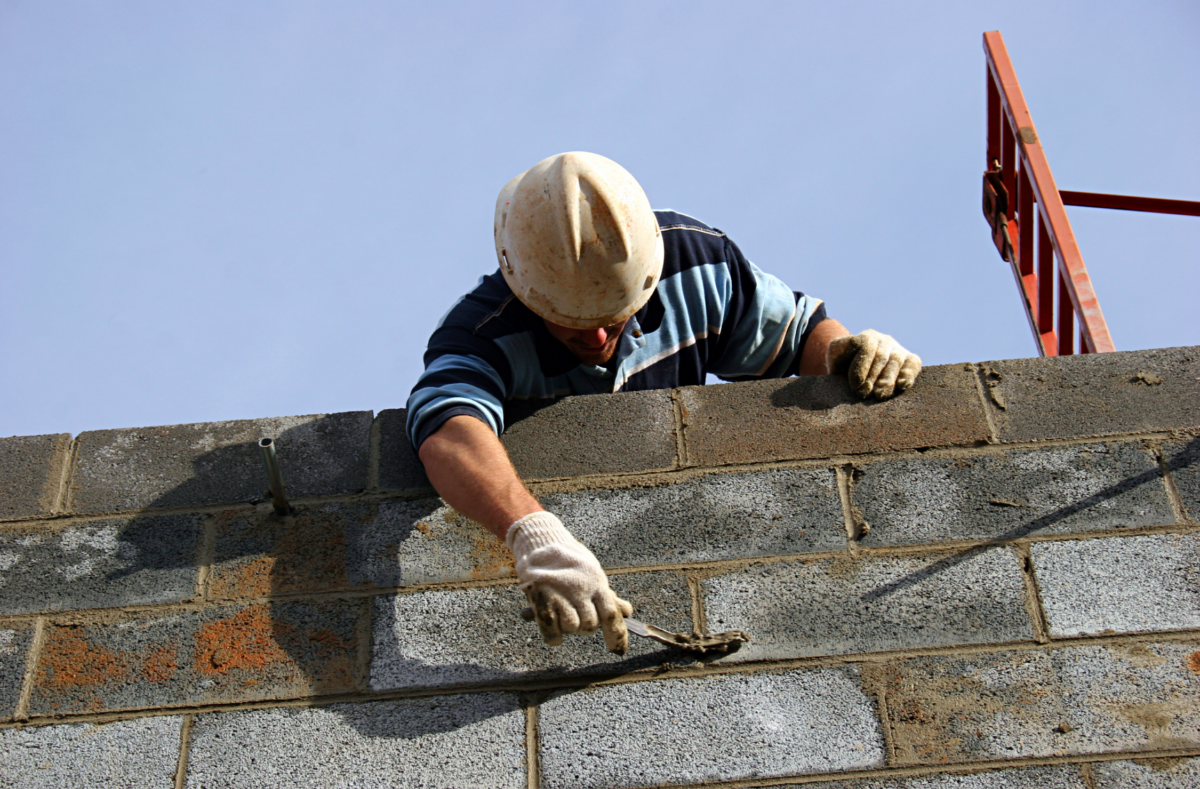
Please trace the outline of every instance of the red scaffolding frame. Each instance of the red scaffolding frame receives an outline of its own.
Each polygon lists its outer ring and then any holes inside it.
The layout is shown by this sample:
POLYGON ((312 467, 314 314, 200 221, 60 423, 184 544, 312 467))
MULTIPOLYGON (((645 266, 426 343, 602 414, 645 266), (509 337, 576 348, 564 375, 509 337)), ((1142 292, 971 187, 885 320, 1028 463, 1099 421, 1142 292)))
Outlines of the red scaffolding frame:
POLYGON ((1078 316, 1081 353, 1115 351, 1113 343, 1044 153, 1000 32, 984 33, 984 48, 987 59, 987 172, 984 183, 985 212, 993 229, 993 239, 1002 257, 1011 264, 1041 356, 1074 354, 1074 325, 1078 316), (1057 311, 1054 298, 1057 278, 1057 311))
POLYGON ((1111 351, 1115 348, 1064 207, 1070 205, 1200 216, 1200 202, 1058 190, 999 30, 983 34, 987 65, 987 170, 984 176, 984 212, 992 229, 992 238, 1002 258, 1010 263, 1040 355, 1044 356, 1068 355, 1111 351), (1078 347, 1075 341, 1075 325, 1078 324, 1078 347))

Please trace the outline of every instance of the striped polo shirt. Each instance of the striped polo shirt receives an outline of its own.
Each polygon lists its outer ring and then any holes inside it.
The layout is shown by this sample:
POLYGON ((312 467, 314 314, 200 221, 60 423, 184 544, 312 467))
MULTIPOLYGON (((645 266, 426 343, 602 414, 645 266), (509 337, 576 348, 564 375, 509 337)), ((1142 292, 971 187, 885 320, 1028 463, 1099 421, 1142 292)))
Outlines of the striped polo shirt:
POLYGON ((542 319, 516 298, 498 270, 481 278, 476 288, 457 302, 438 323, 424 355, 425 369, 408 398, 407 435, 417 448, 450 417, 464 413, 483 420, 499 435, 504 431, 504 402, 511 400, 671 388, 705 383, 707 373, 728 381, 795 376, 804 345, 813 327, 826 317, 822 301, 794 291, 750 262, 724 233, 681 213, 655 211, 664 242, 664 264, 658 287, 646 305, 627 321, 612 359, 603 367, 583 363, 549 333, 542 319))

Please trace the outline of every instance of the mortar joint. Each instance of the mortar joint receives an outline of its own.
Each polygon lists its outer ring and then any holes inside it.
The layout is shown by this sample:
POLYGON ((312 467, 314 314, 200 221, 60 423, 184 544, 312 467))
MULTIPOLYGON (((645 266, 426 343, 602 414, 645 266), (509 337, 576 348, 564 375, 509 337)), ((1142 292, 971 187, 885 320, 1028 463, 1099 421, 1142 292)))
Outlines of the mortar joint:
POLYGON ((1042 605, 1040 589, 1037 579, 1029 542, 1021 541, 1011 546, 1019 562, 1025 592, 1024 597, 1026 609, 1034 635, 1036 641, 1040 644, 1045 644, 1050 642, 1049 628, 1045 612, 1042 605))
POLYGON ((15 722, 27 722, 30 718, 29 713, 30 703, 36 680, 36 673, 46 639, 47 621, 45 617, 39 617, 36 621, 34 627, 34 633, 30 643, 26 657, 26 662, 20 694, 12 716, 15 722))
POLYGON ((78 437, 74 437, 70 442, 62 466, 55 496, 50 511, 52 516, 61 516, 67 514, 70 508, 70 497, 79 443, 78 437))
POLYGON ((1166 458, 1162 443, 1158 441, 1150 441, 1150 450, 1162 477, 1166 494, 1177 523, 1190 525, 1196 523, 1190 517, 1174 478, 1173 472, 1166 458))
POLYGON ((373 493, 379 491, 382 436, 381 419, 379 415, 374 415, 369 431, 367 481, 367 492, 373 493))
POLYGON ((989 431, 988 444, 996 444, 1001 443, 990 403, 1002 410, 1006 410, 1006 405, 996 387, 998 380, 990 380, 990 375, 998 375, 985 366, 971 363, 977 394, 989 431))
POLYGON ((180 738, 180 747, 174 781, 175 789, 185 789, 186 783, 191 731, 195 715, 188 714, 183 717, 180 738))
POLYGON ((670 390, 670 397, 672 405, 676 451, 676 461, 675 468, 681 469, 691 466, 687 454, 686 433, 688 412, 682 400, 682 389, 677 388, 670 390))
POLYGON ((545 699, 548 694, 544 692, 535 692, 522 695, 521 702, 525 712, 526 784, 527 789, 540 789, 540 738, 539 719, 538 715, 541 702, 545 699))

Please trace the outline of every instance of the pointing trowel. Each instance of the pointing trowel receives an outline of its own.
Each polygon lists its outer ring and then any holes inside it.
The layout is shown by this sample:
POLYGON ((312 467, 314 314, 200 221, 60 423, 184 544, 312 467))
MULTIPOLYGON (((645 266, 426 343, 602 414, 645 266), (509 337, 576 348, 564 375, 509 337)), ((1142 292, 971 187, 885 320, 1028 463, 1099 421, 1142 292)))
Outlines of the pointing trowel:
MULTIPOLYGON (((751 640, 749 635, 738 629, 715 634, 684 634, 671 632, 626 616, 624 621, 629 632, 696 655, 720 655, 735 651, 743 644, 751 640)), ((536 618, 532 608, 526 607, 519 612, 524 621, 532 621, 536 618)))

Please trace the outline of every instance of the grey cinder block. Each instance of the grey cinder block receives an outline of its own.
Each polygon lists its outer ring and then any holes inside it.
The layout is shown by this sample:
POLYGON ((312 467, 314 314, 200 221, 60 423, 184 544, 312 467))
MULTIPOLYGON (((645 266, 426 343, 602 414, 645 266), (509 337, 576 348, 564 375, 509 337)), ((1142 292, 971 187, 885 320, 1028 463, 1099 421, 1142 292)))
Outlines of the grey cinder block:
POLYGON ((502 441, 518 473, 525 479, 541 479, 670 469, 677 466, 674 413, 670 393, 666 391, 646 391, 605 395, 575 396, 545 401, 513 401, 506 405, 506 429, 502 441))
POLYGON ((687 463, 706 466, 794 459, 818 458, 929 447, 970 445, 987 441, 990 433, 971 366, 948 365, 926 368, 912 389, 887 401, 860 400, 851 393, 844 376, 805 377, 742 383, 730 386, 686 387, 681 390, 687 463))
POLYGON ((266 787, 399 786, 429 789, 476 787, 483 789, 523 789, 526 785, 525 750, 525 715, 517 697, 507 694, 482 693, 373 703, 341 704, 315 708, 280 708, 197 715, 192 728, 186 787, 266 787))
POLYGON ((813 561, 772 563, 715 576, 703 582, 707 626, 710 631, 745 630, 754 639, 724 661, 733 662, 1026 640, 1034 637, 1023 600, 1023 582, 1019 561, 1007 548, 891 558, 867 557, 856 560, 846 557, 813 561))
MULTIPOLYGON (((374 611, 371 686, 375 691, 412 687, 436 687, 492 681, 514 681, 582 674, 614 674, 666 663, 691 663, 685 654, 631 634, 629 652, 622 658, 607 651, 601 634, 566 636, 563 645, 551 648, 543 644, 535 624, 521 620, 518 611, 527 604, 524 596, 514 585, 472 589, 422 592, 375 598, 374 611)), ((635 606, 635 616, 674 632, 691 632, 691 605, 685 576, 669 571, 616 575, 609 579, 615 591, 635 606)))
POLYGON ((709 561, 843 549, 847 542, 835 473, 830 469, 784 469, 740 474, 712 474, 674 484, 614 491, 592 490, 542 496, 543 506, 560 516, 573 533, 592 550, 606 567, 709 561))
POLYGON ((258 442, 261 437, 275 437, 279 463, 289 498, 359 492, 367 487, 367 466, 371 412, 347 413, 87 432, 79 435, 76 465, 71 488, 71 510, 80 513, 238 503, 266 498, 269 486, 258 442))
POLYGON ((353 574, 355 548, 352 535, 371 528, 378 520, 379 503, 354 500, 315 505, 296 504, 292 516, 279 519, 270 508, 260 507, 253 511, 231 510, 214 515, 213 559, 208 592, 216 600, 347 589, 367 585, 365 580, 353 574))
POLYGON ((1067 647, 966 655, 938 655, 901 660, 877 669, 886 691, 897 763, 938 765, 968 761, 1197 747, 1200 743, 1200 677, 1196 672, 1198 642, 1151 642, 1067 647))
MULTIPOLYGON (((589 547, 606 568, 703 561, 840 549, 847 543, 834 471, 827 469, 807 470, 787 469, 743 474, 713 474, 675 484, 620 490, 588 490, 542 496, 542 505, 559 516, 576 537, 589 547)), ((502 541, 434 498, 410 502, 383 500, 370 515, 363 506, 327 505, 304 521, 328 523, 310 540, 289 535, 288 542, 306 546, 331 540, 345 528, 349 581, 383 587, 504 577, 513 575, 513 558, 502 541)), ((254 539, 262 541, 265 529, 254 529, 254 539)), ((333 570, 319 575, 323 581, 334 576, 333 570)), ((218 558, 224 544, 218 537, 218 558)), ((273 572, 281 573, 277 559, 273 572)), ((312 584, 317 575, 306 574, 312 584)))
POLYGON ((854 472, 853 501, 872 528, 860 541, 865 546, 931 543, 951 540, 1018 539, 1033 536, 1174 523, 1175 518, 1155 459, 1137 442, 1058 446, 1032 450, 1014 449, 1001 452, 966 452, 958 458, 915 457, 867 464, 854 472))
POLYGON ((1200 425, 1200 346, 1163 349, 984 362, 980 366, 1000 441, 1017 441, 1131 432, 1172 430, 1200 425))
POLYGON ((412 501, 392 500, 340 501, 317 505, 297 505, 293 516, 279 520, 269 509, 259 508, 255 512, 235 511, 215 515, 214 559, 209 588, 212 597, 226 599, 298 593, 487 579, 513 575, 513 557, 504 543, 488 531, 434 499, 412 501))
POLYGON ((1092 766, 1096 789, 1194 789, 1200 785, 1200 758, 1175 757, 1171 758, 1155 758, 1151 757, 1134 761, 1095 762, 1092 766))
POLYGON ((1200 534, 1168 535, 1099 538, 1091 540, 1035 543, 1031 547, 1031 554, 1051 635, 1058 637, 1115 632, 1160 631, 1200 627, 1200 534))
POLYGON ((147 787, 172 788, 179 758, 182 717, 148 717, 99 725, 91 724, 58 725, 0 730, 0 785, 30 789, 93 789, 101 786, 116 789, 143 789, 147 787))
POLYGON ((349 583, 388 587, 407 586, 415 584, 489 579, 510 576, 514 573, 514 560, 504 542, 481 526, 442 504, 440 498, 413 501, 386 500, 370 507, 356 505, 352 510, 358 517, 345 517, 347 574, 349 583))
POLYGON ((1194 522, 1200 520, 1200 435, 1187 440, 1169 443, 1163 446, 1163 458, 1168 471, 1172 476, 1188 518, 1194 522))
POLYGON ((71 435, 61 434, 0 438, 0 520, 49 516, 58 497, 63 477, 63 465, 67 462, 71 440, 71 435))
POLYGON ((379 488, 386 490, 404 490, 428 488, 430 484, 423 467, 407 436, 405 429, 406 408, 382 410, 375 418, 375 428, 379 434, 379 488))
POLYGON ((71 524, 60 528, 14 528, 0 533, 0 613, 9 614, 178 602, 193 597, 198 572, 197 559, 204 515, 174 514, 133 518, 112 518, 71 524))
POLYGON ((10 720, 15 712, 23 686, 29 649, 33 639, 34 627, 27 625, 15 627, 0 628, 0 721, 10 720))
POLYGON ((542 786, 548 789, 583 789, 693 783, 865 769, 884 765, 884 745, 874 702, 862 690, 856 668, 847 666, 814 670, 640 682, 561 692, 539 705, 542 786))
POLYGON ((201 703, 219 703, 329 695, 358 690, 358 625, 363 602, 354 600, 334 600, 315 603, 289 602, 208 608, 204 610, 127 617, 89 624, 49 625, 36 669, 30 715, 91 712, 201 703))

